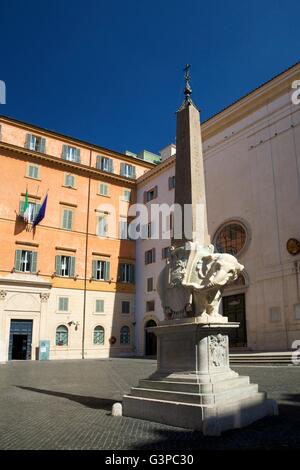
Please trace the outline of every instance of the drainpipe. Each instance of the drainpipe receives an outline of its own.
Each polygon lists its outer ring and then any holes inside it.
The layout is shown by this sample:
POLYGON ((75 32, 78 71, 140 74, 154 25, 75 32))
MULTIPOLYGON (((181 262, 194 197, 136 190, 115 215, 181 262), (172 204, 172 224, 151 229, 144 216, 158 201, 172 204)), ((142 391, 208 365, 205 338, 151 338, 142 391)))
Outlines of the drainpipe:
MULTIPOLYGON (((86 308, 87 286, 87 273, 88 265, 87 267, 88 259, 88 243, 89 223, 90 201, 90 196, 91 178, 89 174, 88 183, 88 189, 87 212, 86 226, 85 239, 85 256, 84 279, 84 288, 83 311, 83 315, 82 338, 82 359, 85 359, 85 333, 86 313, 86 308)), ((89 167, 91 167, 92 157, 92 150, 90 150, 90 154, 89 167)))

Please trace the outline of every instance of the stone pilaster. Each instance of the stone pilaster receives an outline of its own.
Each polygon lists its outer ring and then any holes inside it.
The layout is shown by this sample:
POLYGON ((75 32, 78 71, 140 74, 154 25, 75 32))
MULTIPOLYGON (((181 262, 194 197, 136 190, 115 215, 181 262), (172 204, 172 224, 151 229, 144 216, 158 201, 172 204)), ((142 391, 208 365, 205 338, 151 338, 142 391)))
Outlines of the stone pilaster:
POLYGON ((48 301, 50 294, 48 293, 41 293, 40 295, 41 301, 40 320, 40 336, 39 340, 43 340, 47 339, 47 315, 48 301))
POLYGON ((4 290, 0 290, 0 362, 5 361, 7 360, 5 348, 5 336, 6 332, 5 323, 5 310, 4 310, 6 295, 7 297, 7 292, 4 290))

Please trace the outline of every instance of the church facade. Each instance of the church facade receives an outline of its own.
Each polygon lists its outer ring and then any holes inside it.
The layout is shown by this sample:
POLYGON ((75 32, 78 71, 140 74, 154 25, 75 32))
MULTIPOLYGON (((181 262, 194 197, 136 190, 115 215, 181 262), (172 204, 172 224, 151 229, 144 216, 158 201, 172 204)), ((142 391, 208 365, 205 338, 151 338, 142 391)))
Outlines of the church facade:
MULTIPOLYGON (((1 194, 0 217, 0 361, 19 359, 39 359, 96 358, 125 355, 153 355, 156 351, 155 337, 146 330, 164 318, 156 288, 157 278, 167 259, 170 240, 140 239, 136 241, 128 239, 127 226, 131 219, 130 208, 135 202, 143 204, 150 210, 152 204, 169 204, 174 203, 175 144, 162 149, 160 163, 156 164, 139 157, 119 153, 5 117, 0 117, 1 194), (48 193, 45 218, 33 229, 32 223, 48 193), (28 220, 24 221, 24 206, 29 207, 28 220)), ((300 65, 297 64, 230 106, 201 125, 204 159, 209 233, 216 250, 234 254, 245 267, 243 274, 224 293, 221 310, 232 321, 239 321, 241 326, 231 341, 231 347, 256 351, 288 350, 300 336, 300 254, 298 246, 300 235, 300 106, 291 100, 293 82, 300 79, 300 65)))
MULTIPOLYGON (((300 235, 300 105, 292 102, 292 95, 295 90, 291 86, 300 76, 300 65, 298 64, 246 96, 201 125, 203 145, 209 232, 216 251, 231 253, 246 267, 243 274, 224 291, 222 306, 223 314, 229 317, 229 321, 240 321, 240 328, 231 339, 231 346, 242 350, 265 351, 290 350, 294 341, 300 340, 299 252, 289 246, 297 245, 300 235)), ((165 263, 170 240, 138 240, 136 249, 137 257, 136 313, 137 349, 140 354, 154 354, 156 345, 154 335, 146 331, 147 326, 153 326, 164 318, 159 298, 155 288, 158 276, 165 263), (144 252, 152 253, 152 258, 145 259, 144 252)), ((137 201, 142 202, 148 192, 156 195, 147 205, 167 203, 171 205, 174 201, 175 151, 174 145, 163 150, 163 162, 138 180, 137 201)))

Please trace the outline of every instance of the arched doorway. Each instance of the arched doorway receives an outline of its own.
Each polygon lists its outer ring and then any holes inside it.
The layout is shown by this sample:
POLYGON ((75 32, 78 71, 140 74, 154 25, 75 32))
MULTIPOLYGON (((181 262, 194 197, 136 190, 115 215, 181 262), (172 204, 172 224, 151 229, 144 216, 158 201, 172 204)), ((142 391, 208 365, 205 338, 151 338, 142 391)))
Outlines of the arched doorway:
POLYGON ((156 335, 152 332, 148 331, 147 328, 157 326, 157 325, 155 321, 151 319, 145 324, 145 355, 148 356, 156 356, 157 352, 157 340, 156 335))

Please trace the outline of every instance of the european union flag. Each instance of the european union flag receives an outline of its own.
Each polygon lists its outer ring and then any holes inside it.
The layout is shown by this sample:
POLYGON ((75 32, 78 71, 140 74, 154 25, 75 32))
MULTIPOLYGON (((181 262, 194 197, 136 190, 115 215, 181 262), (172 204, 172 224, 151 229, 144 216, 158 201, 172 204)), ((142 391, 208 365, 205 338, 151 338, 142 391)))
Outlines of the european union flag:
POLYGON ((32 226, 33 228, 39 224, 43 219, 45 216, 46 209, 47 203, 48 194, 47 194, 33 222, 32 226))

